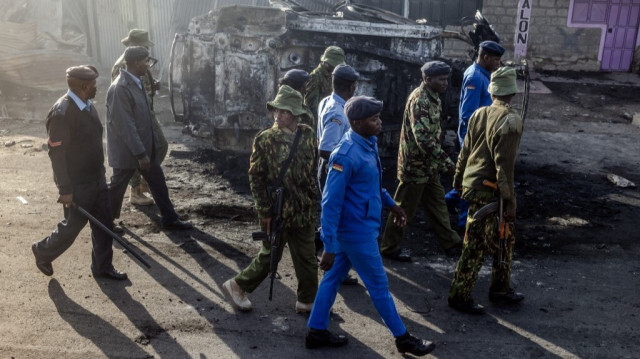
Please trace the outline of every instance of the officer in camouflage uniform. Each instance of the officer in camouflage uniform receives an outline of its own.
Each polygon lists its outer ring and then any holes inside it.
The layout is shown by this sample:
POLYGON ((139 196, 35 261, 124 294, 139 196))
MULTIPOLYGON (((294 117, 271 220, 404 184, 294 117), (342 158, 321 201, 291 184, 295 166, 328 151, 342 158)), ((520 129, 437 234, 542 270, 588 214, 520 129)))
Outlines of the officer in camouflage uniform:
POLYGON ((491 106, 479 108, 470 118, 469 127, 459 156, 453 186, 462 193, 462 197, 470 203, 463 251, 457 264, 448 299, 449 305, 455 309, 469 313, 477 314, 485 312, 483 306, 474 302, 471 293, 487 252, 493 253, 492 277, 489 298, 492 302, 505 303, 517 303, 524 299, 523 295, 510 288, 510 279, 513 248, 515 240, 514 225, 516 202, 514 187, 514 168, 523 127, 522 118, 508 105, 517 91, 515 69, 506 67, 501 67, 492 73, 488 90, 494 99, 491 106), (481 220, 476 220, 473 215, 483 206, 500 198, 504 201, 504 216, 509 230, 504 251, 504 262, 501 266, 498 256, 498 225, 495 215, 490 215, 481 220))
MULTIPOLYGON (((282 245, 279 249, 281 257, 285 243, 289 247, 298 283, 297 298, 295 308, 297 312, 311 312, 318 285, 318 267, 314 246, 315 228, 319 193, 314 174, 316 167, 315 147, 317 146, 313 130, 309 126, 298 123, 298 117, 304 113, 301 93, 284 84, 279 90, 275 100, 267 103, 267 108, 274 113, 275 123, 271 128, 262 131, 256 136, 250 161, 249 178, 251 189, 262 228, 269 234, 271 215, 271 201, 267 188, 275 184, 281 167, 288 157, 296 131, 301 131, 298 147, 282 182, 284 193, 282 216, 284 227, 281 233, 282 245)), ((238 308, 243 311, 251 310, 252 304, 246 296, 246 292, 253 292, 269 274, 270 254, 270 244, 264 241, 261 250, 248 266, 237 275, 223 284, 224 289, 238 308)))
MULTIPOLYGON (((286 72, 284 76, 279 80, 279 86, 286 85, 290 86, 295 90, 301 93, 302 96, 304 97, 306 93, 306 87, 310 79, 310 75, 306 71, 298 69, 293 69, 286 72)), ((309 126, 313 126, 315 120, 315 116, 306 104, 303 104, 303 108, 306 112, 299 117, 299 122, 305 124, 309 126)))
MULTIPOLYGON (((344 50, 336 46, 328 46, 321 58, 321 63, 311 72, 309 81, 306 87, 306 93, 304 96, 304 102, 314 115, 317 120, 318 117, 318 106, 320 101, 332 93, 332 73, 335 67, 344 63, 345 55, 344 50)), ((311 127, 315 130, 317 123, 315 120, 311 127)))
MULTIPOLYGON (((160 86, 158 81, 154 79, 149 69, 145 75, 141 76, 142 83, 149 97, 152 116, 154 123, 154 129, 157 135, 159 143, 157 156, 161 164, 164 159, 168 151, 168 143, 154 112, 153 105, 153 100, 156 92, 160 86)), ((137 170, 130 180, 129 184, 131 188, 130 197, 130 203, 137 205, 150 205, 154 204, 153 199, 145 196, 144 191, 148 192, 148 188, 142 177, 137 170)), ((139 29, 132 29, 126 38, 120 41, 126 46, 143 46, 148 50, 155 45, 149 39, 149 35, 147 31, 139 29)), ((111 77, 112 81, 118 77, 121 69, 127 69, 123 53, 118 59, 112 68, 111 77)))
MULTIPOLYGON (((440 121, 441 105, 439 94, 446 91, 450 67, 442 61, 427 62, 422 68, 423 82, 409 96, 406 104, 401 132, 400 145, 398 156, 398 176, 399 183, 394 199, 406 212, 410 221, 413 217, 419 204, 421 204, 438 239, 439 243, 448 253, 454 251, 461 241, 458 235, 450 226, 448 213, 444 198, 444 190, 440 182, 439 171, 453 172, 455 165, 441 147, 440 141, 441 131, 440 121)), ((411 261, 410 255, 399 247, 404 235, 404 229, 396 225, 390 215, 387 222, 380 249, 383 256, 395 260, 407 262, 411 261)))

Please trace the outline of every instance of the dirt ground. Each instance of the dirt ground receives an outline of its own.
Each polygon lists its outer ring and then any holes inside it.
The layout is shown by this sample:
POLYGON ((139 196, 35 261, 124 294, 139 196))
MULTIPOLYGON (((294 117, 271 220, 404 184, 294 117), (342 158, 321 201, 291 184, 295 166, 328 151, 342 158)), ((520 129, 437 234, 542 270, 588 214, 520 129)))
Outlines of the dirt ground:
MULTIPOLYGON (((151 269, 142 268, 119 249, 114 254, 114 267, 127 272, 130 279, 123 283, 93 278, 89 269, 91 248, 88 228, 83 231, 71 248, 54 263, 55 275, 47 278, 36 269, 30 245, 48 235, 62 217, 48 157, 42 146, 46 140, 43 116, 59 94, 6 92, 3 88, 3 103, 10 118, 0 120, 0 222, 3 227, 0 240, 0 359, 9 358, 299 358, 398 358, 392 337, 379 318, 363 286, 341 287, 329 329, 349 335, 348 347, 310 351, 303 348, 307 316, 294 313, 295 279, 288 252, 279 266, 282 279, 276 283, 273 302, 268 301, 267 281, 249 296, 255 306, 251 313, 237 313, 223 296, 221 284, 247 265, 260 246, 249 239, 257 227, 246 175, 248 156, 215 150, 204 140, 184 135, 169 113, 167 97, 158 97, 159 115, 170 143, 170 153, 164 165, 171 196, 179 213, 194 223, 195 230, 169 233, 159 227, 157 208, 136 208, 125 202, 121 219, 128 232, 124 235, 151 264, 151 269)), ((473 295, 488 308, 485 316, 469 316, 455 312, 447 307, 446 298, 456 259, 443 255, 423 214, 419 212, 407 231, 406 244, 412 251, 414 262, 407 264, 385 261, 391 289, 399 311, 411 333, 437 342, 432 358, 639 358, 640 345, 640 236, 637 231, 640 214, 640 194, 637 188, 620 189, 605 178, 611 172, 640 184, 640 128, 631 124, 634 114, 640 115, 640 82, 635 74, 615 77, 601 74, 545 74, 540 77, 553 94, 532 94, 516 170, 518 200, 517 237, 512 285, 527 296, 523 304, 513 307, 494 306, 487 300, 490 268, 485 264, 473 295)), ((391 193, 395 188, 395 158, 386 158, 385 183, 391 193)), ((100 85, 97 107, 104 113, 105 84, 100 85)), ((443 178, 444 185, 450 188, 450 178, 443 178)))

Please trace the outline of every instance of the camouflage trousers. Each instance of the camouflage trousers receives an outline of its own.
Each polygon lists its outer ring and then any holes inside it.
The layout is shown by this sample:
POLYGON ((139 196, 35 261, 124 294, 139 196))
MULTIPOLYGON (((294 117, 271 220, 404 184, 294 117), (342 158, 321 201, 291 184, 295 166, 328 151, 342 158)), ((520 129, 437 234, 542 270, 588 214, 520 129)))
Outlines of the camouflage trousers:
POLYGON ((504 252, 505 263, 501 266, 499 262, 498 222, 494 213, 479 221, 473 218, 476 211, 490 201, 483 200, 479 201, 470 200, 464 241, 462 253, 456 267, 454 277, 450 289, 449 298, 464 301, 472 300, 471 293, 477 280, 478 274, 483 264, 487 254, 491 253, 493 257, 491 286, 490 291, 495 292, 504 292, 510 289, 510 279, 513 254, 513 247, 515 242, 514 223, 509 223, 509 234, 506 239, 505 254, 504 252))

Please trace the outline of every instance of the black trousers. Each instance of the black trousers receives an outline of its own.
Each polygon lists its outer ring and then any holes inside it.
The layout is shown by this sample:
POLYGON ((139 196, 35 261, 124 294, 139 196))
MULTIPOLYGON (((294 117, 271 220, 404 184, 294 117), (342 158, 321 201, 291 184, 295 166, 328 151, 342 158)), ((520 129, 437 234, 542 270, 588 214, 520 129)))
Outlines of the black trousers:
POLYGON ((172 203, 169 197, 166 181, 163 171, 159 163, 152 160, 150 170, 147 171, 139 169, 126 169, 113 168, 113 174, 109 186, 110 201, 113 218, 119 218, 123 199, 130 179, 136 170, 138 170, 147 182, 153 198, 161 213, 163 225, 171 223, 178 219, 178 215, 175 211, 172 203))
MULTIPOLYGON (((89 219, 75 209, 64 207, 64 219, 58 223, 57 228, 46 238, 36 243, 36 253, 44 261, 52 262, 66 251, 73 243, 89 219)), ((92 215, 108 228, 112 229, 112 219, 106 180, 103 175, 99 181, 74 186, 73 201, 92 215)), ((92 254, 92 269, 99 273, 107 272, 112 269, 112 259, 113 255, 112 238, 95 224, 90 223, 93 249, 92 254)))

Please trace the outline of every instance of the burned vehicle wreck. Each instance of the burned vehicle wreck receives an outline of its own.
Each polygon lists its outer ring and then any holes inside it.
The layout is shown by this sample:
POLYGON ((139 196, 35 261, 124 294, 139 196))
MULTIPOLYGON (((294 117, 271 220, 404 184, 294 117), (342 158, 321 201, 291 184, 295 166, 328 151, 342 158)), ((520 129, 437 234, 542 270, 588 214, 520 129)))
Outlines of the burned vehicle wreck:
POLYGON ((356 93, 373 96, 384 101, 382 116, 384 124, 379 143, 382 152, 396 153, 401 121, 407 96, 421 81, 420 67, 427 61, 441 59, 451 64, 453 69, 450 89, 444 96, 443 120, 457 123, 459 89, 466 63, 442 59, 443 37, 458 38, 469 43, 471 50, 485 39, 499 39, 481 15, 469 24, 474 27, 469 34, 445 33, 441 29, 382 10, 365 6, 343 3, 336 6, 334 13, 316 13, 286 2, 279 2, 278 6, 267 7, 241 6, 237 5, 218 9, 192 19, 187 33, 176 34, 171 52, 169 83, 172 111, 176 120, 184 123, 187 131, 196 136, 211 139, 213 148, 244 152, 250 151, 253 139, 257 132, 272 125, 273 121, 264 104, 276 95, 279 79, 288 70, 296 68, 310 72, 318 63, 325 48, 331 45, 341 46, 346 52, 346 63, 354 67, 361 75, 356 93))

